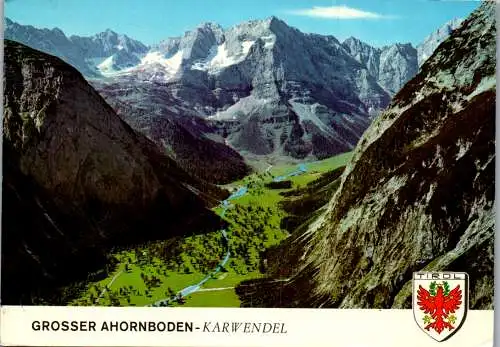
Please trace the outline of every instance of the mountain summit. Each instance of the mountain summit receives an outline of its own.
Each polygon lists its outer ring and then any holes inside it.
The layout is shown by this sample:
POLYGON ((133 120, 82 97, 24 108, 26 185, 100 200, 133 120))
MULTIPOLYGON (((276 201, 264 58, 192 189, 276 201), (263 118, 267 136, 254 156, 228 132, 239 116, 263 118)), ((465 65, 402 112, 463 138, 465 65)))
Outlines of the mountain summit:
POLYGON ((342 43, 346 49, 355 59, 366 67, 372 76, 374 76, 380 85, 392 96, 410 79, 417 73, 417 51, 410 43, 402 44, 396 44, 379 48, 375 48, 351 36, 342 43))
POLYGON ((132 39, 125 35, 118 34, 109 29, 104 32, 95 35, 91 37, 72 36, 68 37, 59 28, 49 29, 39 29, 29 25, 20 25, 7 18, 5 20, 5 38, 13 40, 27 45, 35 49, 57 56, 79 70, 80 72, 88 77, 97 77, 102 75, 96 67, 100 65, 104 69, 109 65, 117 69, 128 67, 136 64, 140 61, 139 57, 148 51, 148 47, 138 41, 132 39), (114 56, 118 54, 119 58, 114 56))

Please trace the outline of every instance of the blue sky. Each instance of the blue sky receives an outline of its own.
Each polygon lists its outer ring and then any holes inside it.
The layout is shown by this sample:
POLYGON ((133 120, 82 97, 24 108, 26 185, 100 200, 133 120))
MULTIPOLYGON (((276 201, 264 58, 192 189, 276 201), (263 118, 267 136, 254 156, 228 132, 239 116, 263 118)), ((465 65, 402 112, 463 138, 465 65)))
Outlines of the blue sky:
POLYGON ((364 41, 376 46, 398 42, 409 42, 416 45, 427 35, 449 20, 458 17, 465 17, 480 4, 476 1, 444 0, 265 0, 17 0, 9 0, 5 3, 4 14, 11 19, 22 24, 28 24, 42 28, 58 27, 68 35, 91 35, 109 28, 117 32, 126 34, 147 44, 151 44, 172 36, 179 36, 203 22, 212 21, 228 27, 243 21, 253 19, 262 19, 273 15, 282 19, 302 31, 333 35, 342 40, 350 36, 354 36, 364 41))

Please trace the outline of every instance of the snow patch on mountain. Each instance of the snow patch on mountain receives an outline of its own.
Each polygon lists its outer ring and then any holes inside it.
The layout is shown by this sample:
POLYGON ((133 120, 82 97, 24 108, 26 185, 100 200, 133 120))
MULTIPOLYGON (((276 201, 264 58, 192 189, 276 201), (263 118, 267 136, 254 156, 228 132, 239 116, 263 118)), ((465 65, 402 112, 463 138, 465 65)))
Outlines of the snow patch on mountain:
POLYGON ((111 74, 115 72, 115 71, 113 67, 113 56, 111 56, 107 58, 99 64, 97 66, 98 70, 104 75, 111 74))
POLYGON ((167 73, 172 75, 178 72, 181 66, 183 58, 183 52, 184 51, 180 50, 171 57, 167 58, 159 52, 151 52, 147 53, 140 63, 139 68, 151 65, 155 65, 157 64, 165 68, 167 73))
POLYGON ((257 97, 253 95, 248 96, 240 99, 237 102, 224 110, 218 111, 213 115, 206 118, 212 120, 234 120, 241 119, 241 116, 244 115, 253 113, 257 109, 266 107, 269 103, 273 101, 272 99, 262 98, 257 97))
POLYGON ((231 54, 227 46, 227 42, 223 42, 222 44, 215 46, 211 48, 207 58, 196 62, 190 67, 195 70, 207 71, 211 73, 216 73, 223 69, 241 62, 246 58, 249 52, 255 41, 250 41, 248 40, 241 42, 241 50, 235 54, 231 54))

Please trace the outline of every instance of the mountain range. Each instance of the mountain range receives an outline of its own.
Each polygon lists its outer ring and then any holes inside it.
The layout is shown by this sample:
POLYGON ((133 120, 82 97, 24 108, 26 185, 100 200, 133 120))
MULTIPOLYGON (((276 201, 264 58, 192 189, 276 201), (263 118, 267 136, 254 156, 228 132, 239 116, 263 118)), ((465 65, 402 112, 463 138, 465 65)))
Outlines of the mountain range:
POLYGON ((201 178, 222 183, 246 174, 249 170, 240 155, 250 158, 265 156, 271 160, 278 158, 323 158, 353 149, 362 134, 376 115, 388 105, 393 95, 418 71, 419 65, 446 36, 449 31, 442 29, 419 47, 425 56, 410 44, 395 43, 378 49, 352 37, 342 42, 331 36, 302 33, 274 16, 263 20, 250 21, 225 29, 215 23, 204 23, 178 37, 169 38, 149 47, 137 41, 109 30, 91 37, 67 36, 59 29, 42 29, 21 25, 6 19, 5 37, 57 56, 77 68, 127 122, 162 146, 187 170, 194 170, 201 178), (208 170, 197 170, 193 162, 199 163, 208 170), (199 155, 201 147, 207 150, 199 155))
MULTIPOLYGON (((185 170, 193 173, 203 180, 218 183, 226 183, 249 173, 250 168, 236 151, 225 144, 224 140, 205 122, 201 119, 189 117, 193 112, 175 107, 179 102, 165 95, 164 91, 156 89, 148 93, 150 85, 135 84, 123 94, 121 99, 114 98, 107 100, 121 116, 125 118, 134 128, 141 131, 156 142, 185 170), (182 117, 178 114, 182 110, 182 117)), ((23 26, 6 19, 5 37, 60 58, 74 67, 88 78, 100 76, 94 65, 104 61, 113 61, 115 68, 128 66, 148 51, 148 47, 124 35, 120 35, 109 30, 91 37, 65 36, 60 29, 37 29, 31 26, 23 26)), ((102 93, 106 98, 108 90, 114 85, 104 84, 102 93)), ((119 87, 118 94, 128 87, 124 85, 119 87)))

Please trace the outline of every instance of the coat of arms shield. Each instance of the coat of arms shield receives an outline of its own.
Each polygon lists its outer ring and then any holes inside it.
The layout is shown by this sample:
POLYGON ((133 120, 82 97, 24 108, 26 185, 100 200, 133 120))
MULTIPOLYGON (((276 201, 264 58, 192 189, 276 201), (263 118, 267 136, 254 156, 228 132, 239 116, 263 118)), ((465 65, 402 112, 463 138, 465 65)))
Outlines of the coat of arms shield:
POLYGON ((447 340, 457 332, 462 326, 465 321, 468 309, 468 298, 469 282, 467 273, 461 272, 415 272, 413 278, 413 298, 412 302, 414 317, 419 327, 432 338, 439 342, 447 340))

